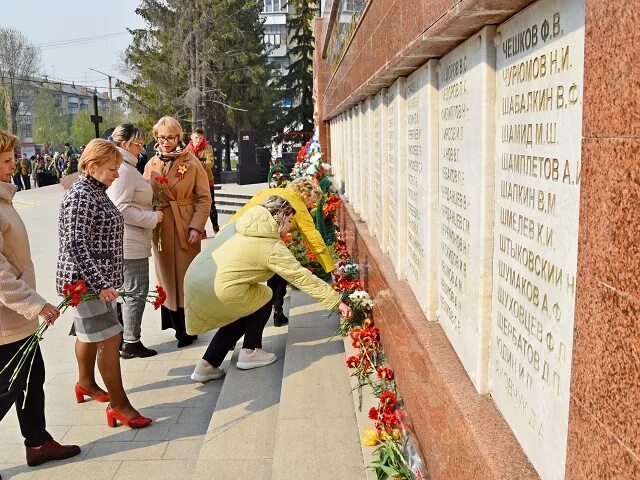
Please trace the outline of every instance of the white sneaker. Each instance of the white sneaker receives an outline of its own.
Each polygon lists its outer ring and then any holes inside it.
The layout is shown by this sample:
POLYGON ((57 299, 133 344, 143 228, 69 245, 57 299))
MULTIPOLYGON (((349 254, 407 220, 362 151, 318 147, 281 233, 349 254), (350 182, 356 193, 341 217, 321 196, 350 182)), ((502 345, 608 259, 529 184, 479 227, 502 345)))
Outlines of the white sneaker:
POLYGON ((238 360, 236 365, 238 369, 246 370, 266 366, 272 364, 277 361, 277 356, 264 350, 259 348, 254 350, 242 348, 239 354, 238 360))
POLYGON ((225 375, 226 372, 223 369, 213 366, 204 360, 200 360, 196 366, 191 376, 192 380, 200 382, 206 382, 210 380, 215 380, 220 378, 225 375))

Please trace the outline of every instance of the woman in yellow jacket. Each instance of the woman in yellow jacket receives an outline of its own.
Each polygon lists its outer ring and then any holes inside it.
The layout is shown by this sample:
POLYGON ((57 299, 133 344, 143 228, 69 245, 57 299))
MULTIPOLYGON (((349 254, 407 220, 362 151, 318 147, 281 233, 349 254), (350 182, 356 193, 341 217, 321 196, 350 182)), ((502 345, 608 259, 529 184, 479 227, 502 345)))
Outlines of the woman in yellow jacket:
POLYGON ((237 368, 250 369, 273 364, 278 358, 273 354, 262 350, 262 331, 271 313, 272 290, 262 283, 277 274, 323 304, 326 308, 339 310, 342 315, 348 318, 352 315, 349 306, 342 302, 339 294, 326 283, 301 266, 282 241, 282 237, 288 233, 296 211, 286 199, 270 195, 260 205, 250 208, 237 222, 226 225, 207 249, 197 256, 188 269, 184 280, 186 321, 188 333, 194 336, 219 327, 203 357, 194 370, 191 378, 197 381, 205 381, 219 378, 225 373, 219 366, 229 351, 243 335, 244 342, 238 358, 237 368))
MULTIPOLYGON (((266 198, 270 196, 276 196, 286 199, 292 206, 296 212, 293 218, 292 229, 300 232, 327 274, 337 269, 321 235, 316 229, 314 221, 309 211, 322 197, 322 192, 314 179, 310 178, 298 178, 289 183, 286 188, 268 188, 259 192, 241 209, 231 217, 230 222, 237 221, 247 210, 259 204, 266 198)), ((269 280, 268 285, 273 291, 273 308, 274 326, 283 326, 288 324, 288 319, 284 314, 282 309, 287 283, 279 275, 275 275, 269 280)))

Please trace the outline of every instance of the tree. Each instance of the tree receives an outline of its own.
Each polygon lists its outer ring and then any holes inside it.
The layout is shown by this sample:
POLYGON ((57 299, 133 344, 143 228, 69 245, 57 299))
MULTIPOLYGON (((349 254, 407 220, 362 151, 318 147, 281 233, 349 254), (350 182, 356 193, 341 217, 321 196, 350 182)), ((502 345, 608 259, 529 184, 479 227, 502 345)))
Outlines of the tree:
POLYGON ((292 46, 288 52, 290 63, 289 69, 286 75, 279 79, 278 84, 281 90, 283 102, 287 101, 291 102, 291 107, 284 111, 279 125, 282 130, 301 130, 309 132, 314 129, 313 114, 313 62, 314 40, 311 23, 314 17, 314 13, 317 9, 317 3, 312 0, 291 0, 294 6, 295 14, 288 22, 289 41, 292 46))
POLYGON ((62 109, 56 100, 55 94, 47 88, 43 87, 38 90, 34 103, 33 108, 35 116, 34 133, 34 139, 36 143, 44 145, 45 151, 57 150, 61 150, 69 135, 68 122, 67 116, 63 114, 62 109))
POLYGON ((8 127, 6 113, 5 108, 2 107, 5 105, 5 93, 1 86, 0 89, 0 129, 2 129, 6 130, 8 127))
POLYGON ((270 137, 275 97, 269 82, 271 70, 262 41, 262 24, 259 17, 263 1, 255 0, 143 0, 136 12, 147 21, 147 28, 132 31, 133 41, 126 53, 126 65, 137 74, 130 84, 119 83, 118 87, 122 89, 135 117, 144 117, 143 125, 151 125, 162 115, 173 115, 181 121, 185 129, 204 128, 210 141, 223 141, 229 147, 236 137, 239 128, 257 129, 265 139, 270 137))
POLYGON ((39 49, 30 43, 26 35, 12 28, 0 28, 0 85, 4 92, 4 106, 8 130, 17 135, 20 118, 30 111, 32 101, 31 88, 28 81, 38 72, 40 65, 40 54, 39 49))
POLYGON ((73 116, 70 133, 71 144, 75 147, 82 145, 86 145, 89 141, 95 137, 95 127, 91 120, 91 115, 87 109, 83 109, 73 116))

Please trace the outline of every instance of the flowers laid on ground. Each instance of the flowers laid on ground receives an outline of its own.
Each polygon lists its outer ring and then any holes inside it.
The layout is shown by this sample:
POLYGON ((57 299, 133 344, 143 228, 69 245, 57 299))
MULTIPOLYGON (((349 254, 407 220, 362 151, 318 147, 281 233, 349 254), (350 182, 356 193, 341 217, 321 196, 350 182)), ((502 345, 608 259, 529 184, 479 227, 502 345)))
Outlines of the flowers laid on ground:
POLYGON ((360 270, 358 265, 354 263, 341 262, 339 268, 340 272, 349 280, 357 280, 359 277, 360 270))
MULTIPOLYGON (((396 389, 395 374, 386 364, 380 334, 373 320, 373 301, 360 282, 360 268, 351 259, 343 234, 338 231, 336 217, 342 202, 331 182, 331 166, 322 162, 322 154, 318 140, 315 135, 298 153, 297 161, 292 170, 291 178, 311 176, 317 179, 324 195, 313 212, 316 226, 335 258, 340 259, 339 270, 341 275, 337 275, 333 287, 351 307, 353 314, 351 319, 341 318, 338 333, 349 338, 357 353, 346 358, 346 364, 356 379, 361 409, 362 387, 369 386, 378 400, 378 406, 370 409, 369 418, 375 422, 375 428, 365 429, 362 444, 376 447, 373 453, 374 460, 371 465, 379 480, 394 479, 406 480, 423 479, 421 460, 414 454, 409 454, 411 448, 401 400, 396 389)), ((302 240, 294 235, 285 241, 300 263, 318 275, 324 272, 302 240)))
MULTIPOLYGON (((37 346, 42 339, 49 326, 47 323, 41 323, 37 328, 35 333, 28 337, 16 353, 0 371, 0 375, 11 366, 15 364, 14 368, 9 380, 9 389, 11 389, 18 376, 24 367, 28 364, 29 368, 25 385, 23 408, 27 398, 29 380, 35 356, 37 346)), ((70 307, 76 307, 84 301, 95 300, 99 299, 99 294, 88 290, 86 283, 80 278, 76 283, 68 283, 63 286, 63 299, 57 307, 62 314, 70 307)), ((156 285, 156 289, 145 294, 135 294, 122 291, 118 292, 125 302, 129 299, 144 297, 146 302, 152 304, 155 310, 163 304, 167 297, 166 293, 160 285, 156 285)))
POLYGON ((322 213, 325 218, 333 218, 337 213, 342 202, 337 195, 333 193, 329 193, 323 207, 322 213))

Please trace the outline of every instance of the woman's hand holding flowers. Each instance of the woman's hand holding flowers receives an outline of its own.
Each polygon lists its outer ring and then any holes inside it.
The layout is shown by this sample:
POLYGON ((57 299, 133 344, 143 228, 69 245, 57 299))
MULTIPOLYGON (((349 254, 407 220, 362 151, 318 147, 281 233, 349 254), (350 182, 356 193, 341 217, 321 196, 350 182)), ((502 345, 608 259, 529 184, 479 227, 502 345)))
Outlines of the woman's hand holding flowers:
POLYGON ((346 318, 347 319, 351 319, 353 315, 353 313, 350 307, 344 302, 340 302, 339 306, 338 304, 338 309, 342 317, 346 318))
POLYGON ((52 305, 47 302, 39 314, 39 315, 43 320, 46 324, 50 326, 54 324, 58 317, 59 317, 60 313, 59 309, 52 305))
POLYGON ((101 289, 99 294, 99 298, 104 301, 111 301, 116 299, 119 295, 118 291, 112 287, 108 287, 110 288, 101 289))

